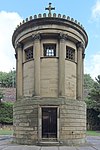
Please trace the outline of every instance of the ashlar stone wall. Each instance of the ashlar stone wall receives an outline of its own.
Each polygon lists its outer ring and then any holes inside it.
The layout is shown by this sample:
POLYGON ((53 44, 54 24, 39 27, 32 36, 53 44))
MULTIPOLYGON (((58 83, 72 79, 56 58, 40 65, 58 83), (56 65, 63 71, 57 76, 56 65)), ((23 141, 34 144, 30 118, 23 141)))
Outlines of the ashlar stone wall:
POLYGON ((39 144, 42 140, 41 136, 40 131, 42 127, 41 121, 41 114, 39 114, 39 109, 40 111, 41 106, 56 106, 59 108, 59 112, 57 117, 58 119, 58 124, 59 132, 56 134, 58 134, 58 138, 57 141, 58 141, 60 145, 68 145, 81 144, 85 142, 85 138, 86 134, 85 129, 86 131, 86 106, 84 102, 82 102, 75 100, 60 98, 59 99, 53 98, 34 98, 26 97, 22 99, 20 99, 15 103, 14 108, 14 142, 24 144, 39 144))

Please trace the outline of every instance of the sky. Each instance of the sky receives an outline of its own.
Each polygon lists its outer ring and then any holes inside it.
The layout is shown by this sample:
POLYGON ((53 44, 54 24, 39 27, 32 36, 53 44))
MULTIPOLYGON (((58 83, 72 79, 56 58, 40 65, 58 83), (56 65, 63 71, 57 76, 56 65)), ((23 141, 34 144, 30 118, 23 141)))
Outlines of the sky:
POLYGON ((64 15, 69 16, 77 20, 83 25, 88 36, 88 45, 85 51, 85 58, 84 63, 85 63, 84 67, 85 73, 90 74, 90 75, 94 80, 99 74, 100 76, 100 0, 0 0, 0 71, 4 72, 8 72, 15 69, 16 68, 15 51, 12 45, 12 36, 15 29, 20 22, 24 19, 30 16, 33 16, 40 13, 42 14, 46 12, 47 13, 48 13, 45 9, 46 6, 47 8, 50 1, 52 3, 52 7, 56 7, 54 8, 56 9, 51 12, 64 15))

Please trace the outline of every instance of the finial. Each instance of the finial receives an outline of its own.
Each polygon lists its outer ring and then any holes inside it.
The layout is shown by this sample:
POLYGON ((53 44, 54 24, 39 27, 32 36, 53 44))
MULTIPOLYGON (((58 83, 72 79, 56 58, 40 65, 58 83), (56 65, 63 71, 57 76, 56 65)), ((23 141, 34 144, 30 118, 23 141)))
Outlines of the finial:
POLYGON ((55 10, 55 7, 51 7, 51 4, 53 3, 49 3, 49 7, 48 7, 44 9, 49 11, 49 15, 51 16, 51 10, 55 10))

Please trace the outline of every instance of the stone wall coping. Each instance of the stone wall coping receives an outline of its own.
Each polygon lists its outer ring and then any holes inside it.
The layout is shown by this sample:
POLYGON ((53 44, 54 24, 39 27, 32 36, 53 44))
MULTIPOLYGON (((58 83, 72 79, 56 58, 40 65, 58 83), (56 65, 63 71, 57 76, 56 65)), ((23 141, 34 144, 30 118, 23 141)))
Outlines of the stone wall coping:
POLYGON ((73 18, 72 18, 69 16, 58 14, 54 13, 50 15, 45 13, 44 14, 40 14, 32 16, 30 16, 21 22, 20 22, 19 26, 18 24, 15 30, 21 26, 21 25, 25 24, 25 23, 30 21, 33 20, 41 18, 57 18, 66 20, 72 22, 76 24, 83 29, 84 29, 83 25, 79 22, 73 18))
POLYGON ((19 33, 20 33, 27 29, 32 28, 35 26, 44 25, 54 24, 57 25, 63 25, 68 26, 76 30, 83 35, 84 38, 86 43, 85 46, 86 44, 85 48, 87 45, 88 41, 88 37, 86 32, 84 28, 81 23, 76 20, 75 19, 68 16, 63 15, 59 14, 57 15, 56 13, 49 15, 46 14, 46 13, 42 14, 44 15, 40 14, 37 15, 31 16, 28 18, 27 18, 21 22, 19 23, 21 24, 17 25, 16 29, 14 31, 12 38, 12 42, 14 47, 15 47, 14 44, 15 44, 15 40, 19 33))

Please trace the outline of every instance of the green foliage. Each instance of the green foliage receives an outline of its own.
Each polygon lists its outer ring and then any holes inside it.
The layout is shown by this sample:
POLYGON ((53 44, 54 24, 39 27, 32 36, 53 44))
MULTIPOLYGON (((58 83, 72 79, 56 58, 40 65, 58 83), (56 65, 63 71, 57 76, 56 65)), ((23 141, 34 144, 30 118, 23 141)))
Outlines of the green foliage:
POLYGON ((94 82, 95 81, 91 78, 90 74, 84 74, 84 88, 90 90, 88 89, 92 89, 94 82))
POLYGON ((87 105, 88 110, 89 109, 94 107, 95 103, 94 101, 90 101, 92 100, 88 98, 90 97, 88 97, 90 92, 91 92, 92 89, 95 82, 91 77, 90 74, 85 74, 84 77, 84 95, 85 101, 87 105))
POLYGON ((93 109, 92 108, 96 107, 96 102, 95 101, 90 99, 88 97, 84 99, 86 100, 85 101, 87 105, 88 110, 89 109, 93 109))
POLYGON ((0 81, 1 87, 15 87, 16 83, 16 78, 15 80, 16 75, 16 71, 10 71, 9 73, 5 72, 0 72, 0 81))
POLYGON ((100 129, 100 76, 97 77, 95 82, 94 80, 93 80, 89 74, 85 74, 84 77, 84 89, 85 97, 85 101, 87 105, 87 128, 92 130, 96 130, 100 129))
POLYGON ((97 76, 99 77, 97 77, 95 82, 94 83, 93 87, 89 94, 89 101, 90 99, 93 104, 94 102, 94 104, 93 108, 100 111, 100 75, 97 76))
POLYGON ((12 124, 13 122, 13 104, 11 103, 6 102, 4 103, 0 103, 0 123, 3 124, 12 124))
POLYGON ((100 130, 100 118, 98 117, 99 113, 100 112, 93 109, 87 109, 87 119, 88 129, 93 130, 100 130))
POLYGON ((89 74, 85 74, 84 77, 84 88, 87 92, 87 96, 85 97, 85 101, 87 105, 88 110, 89 109, 92 108, 96 110, 99 110, 100 112, 100 75, 97 75, 99 76, 95 79, 97 80, 95 81, 91 78, 89 74))

